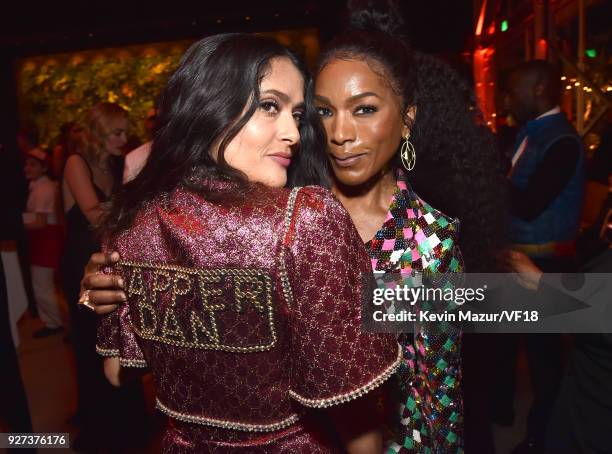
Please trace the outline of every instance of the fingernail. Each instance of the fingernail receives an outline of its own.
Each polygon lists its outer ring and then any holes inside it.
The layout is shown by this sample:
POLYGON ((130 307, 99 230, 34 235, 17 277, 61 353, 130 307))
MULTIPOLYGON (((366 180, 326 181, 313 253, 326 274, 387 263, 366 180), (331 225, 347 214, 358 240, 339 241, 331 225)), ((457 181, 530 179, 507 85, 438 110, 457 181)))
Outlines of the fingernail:
POLYGON ((124 282, 122 278, 120 278, 119 277, 118 282, 119 287, 123 288, 124 284, 124 282))
POLYGON ((114 251, 111 254, 111 258, 113 261, 117 261, 119 260, 119 256, 118 252, 114 251))
POLYGON ((127 295, 124 293, 122 293, 122 297, 123 301, 127 301, 127 295))

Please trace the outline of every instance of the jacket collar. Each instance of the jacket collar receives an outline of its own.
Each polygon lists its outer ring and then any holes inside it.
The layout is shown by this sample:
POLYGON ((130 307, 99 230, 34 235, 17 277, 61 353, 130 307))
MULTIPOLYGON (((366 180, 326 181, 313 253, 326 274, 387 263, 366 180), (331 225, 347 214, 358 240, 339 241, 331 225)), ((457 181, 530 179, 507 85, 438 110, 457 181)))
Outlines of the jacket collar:
POLYGON ((366 243, 366 248, 370 256, 374 271, 383 271, 400 270, 402 274, 426 270, 440 270, 442 256, 446 250, 451 248, 455 240, 459 225, 457 220, 453 220, 432 207, 417 196, 408 182, 405 173, 399 169, 396 173, 397 188, 392 198, 385 222, 373 239, 366 243))

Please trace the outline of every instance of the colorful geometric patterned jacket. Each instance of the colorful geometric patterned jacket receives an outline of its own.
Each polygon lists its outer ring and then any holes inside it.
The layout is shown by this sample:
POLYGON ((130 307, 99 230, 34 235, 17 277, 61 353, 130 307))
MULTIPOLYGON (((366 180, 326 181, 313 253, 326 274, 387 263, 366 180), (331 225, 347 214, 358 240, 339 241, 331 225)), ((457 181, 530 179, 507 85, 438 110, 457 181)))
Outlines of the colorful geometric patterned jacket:
MULTIPOLYGON (((444 323, 417 324, 414 328, 414 336, 405 334, 399 337, 404 350, 404 361, 398 374, 401 398, 399 427, 388 449, 388 453, 463 453, 460 354, 461 333, 457 328, 444 323)), ((380 281, 411 285, 413 273, 434 276, 443 286, 452 285, 452 273, 463 272, 462 256, 457 245, 459 221, 449 218, 426 203, 415 194, 402 171, 396 173, 397 187, 384 224, 372 240, 365 244, 371 258, 372 266, 380 281)))

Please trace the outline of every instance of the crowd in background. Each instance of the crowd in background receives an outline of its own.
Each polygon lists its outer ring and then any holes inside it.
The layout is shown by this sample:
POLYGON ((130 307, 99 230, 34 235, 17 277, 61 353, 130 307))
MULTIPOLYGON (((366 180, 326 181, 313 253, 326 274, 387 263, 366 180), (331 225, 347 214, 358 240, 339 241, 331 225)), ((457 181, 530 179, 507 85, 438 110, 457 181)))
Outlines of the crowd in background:
MULTIPOLYGON (((7 242, 14 241, 17 246, 30 312, 40 319, 41 325, 32 335, 37 339, 60 334, 72 346, 75 356, 77 392, 77 409, 68 421, 81 427, 74 448, 86 450, 102 446, 130 446, 142 443, 146 428, 147 415, 140 385, 129 386, 125 389, 115 389, 104 378, 101 359, 96 353, 96 315, 79 309, 77 304, 84 267, 90 255, 101 248, 95 230, 103 211, 103 205, 122 181, 124 155, 141 142, 129 135, 127 112, 115 103, 100 103, 92 108, 81 123, 71 122, 62 125, 55 145, 49 150, 40 146, 35 129, 23 128, 17 138, 18 150, 3 149, 2 154, 8 194, 14 195, 7 199, 7 227, 2 239, 7 242), (127 429, 129 421, 141 421, 142 434, 127 429), (109 432, 100 433, 99 426, 110 422, 109 432), (67 318, 61 308, 64 302, 68 305, 67 318), (119 407, 121 418, 110 417, 119 407)), ((155 114, 152 110, 144 121, 151 128, 155 114)))

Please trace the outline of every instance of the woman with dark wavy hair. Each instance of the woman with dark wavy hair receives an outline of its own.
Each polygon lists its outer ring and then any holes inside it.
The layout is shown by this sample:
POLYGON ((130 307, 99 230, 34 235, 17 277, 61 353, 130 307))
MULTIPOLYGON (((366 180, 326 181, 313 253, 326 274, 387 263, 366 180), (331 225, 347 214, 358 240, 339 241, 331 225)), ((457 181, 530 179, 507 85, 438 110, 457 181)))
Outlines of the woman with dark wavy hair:
MULTIPOLYGON (((323 136, 312 101, 312 81, 300 61, 289 51, 272 39, 239 34, 222 34, 203 39, 189 48, 162 95, 158 127, 149 158, 141 172, 118 193, 105 220, 105 250, 119 252, 121 259, 114 271, 125 283, 127 304, 103 317, 98 330, 97 352, 105 357, 105 374, 112 385, 122 385, 127 370, 150 368, 156 384, 157 408, 170 417, 163 444, 165 452, 326 453, 336 452, 373 453, 382 450, 382 437, 376 417, 377 393, 372 393, 398 369, 402 354, 394 335, 360 332, 361 279, 371 274, 368 258, 348 214, 325 188, 310 186, 286 190, 287 170, 293 159, 307 159, 322 147, 323 136), (335 435, 326 434, 311 409, 328 409, 335 435)), ((89 308, 86 294, 81 303, 89 308)))

